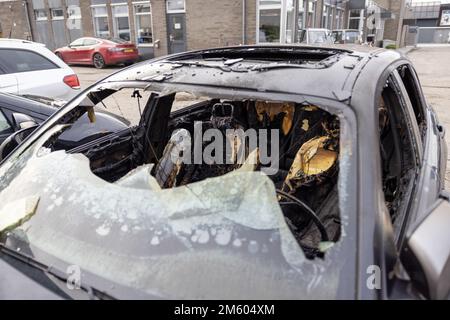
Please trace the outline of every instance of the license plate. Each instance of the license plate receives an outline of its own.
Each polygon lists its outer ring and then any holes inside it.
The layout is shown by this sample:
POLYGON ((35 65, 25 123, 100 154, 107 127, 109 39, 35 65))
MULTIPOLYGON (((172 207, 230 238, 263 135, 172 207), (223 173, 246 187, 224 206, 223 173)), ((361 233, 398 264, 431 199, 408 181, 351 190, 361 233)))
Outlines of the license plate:
POLYGON ((127 53, 134 52, 134 49, 125 49, 124 52, 127 53))

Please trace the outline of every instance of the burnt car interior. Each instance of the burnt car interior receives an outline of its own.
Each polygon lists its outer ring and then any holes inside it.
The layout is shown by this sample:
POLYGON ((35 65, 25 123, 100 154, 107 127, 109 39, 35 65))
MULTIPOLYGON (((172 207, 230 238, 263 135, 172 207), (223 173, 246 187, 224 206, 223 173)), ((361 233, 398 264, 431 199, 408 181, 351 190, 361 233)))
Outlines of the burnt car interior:
MULTIPOLYGON (((323 258, 326 250, 339 240, 341 233, 341 223, 338 201, 338 189, 340 125, 338 117, 314 105, 307 103, 299 104, 280 101, 232 100, 212 98, 187 106, 181 110, 171 111, 176 97, 176 93, 161 95, 152 92, 143 109, 139 124, 121 132, 109 135, 72 150, 65 150, 69 153, 83 153, 90 161, 91 172, 109 182, 114 183, 134 169, 145 164, 155 163, 151 173, 162 189, 173 188, 186 185, 209 178, 218 177, 241 167, 242 163, 236 161, 217 164, 173 162, 170 157, 179 142, 171 138, 175 132, 185 131, 194 136, 195 122, 202 122, 202 133, 211 128, 217 129, 225 135, 227 129, 243 130, 254 129, 278 129, 279 148, 278 167, 277 173, 269 176, 274 183, 280 207, 293 234, 309 259, 323 258)), ((95 117, 92 106, 88 103, 82 103, 63 119, 59 123, 72 123, 86 111, 94 121, 95 117)), ((244 153, 247 160, 255 150, 249 150, 244 140, 239 142, 240 136, 233 136, 231 143, 235 161, 240 147, 247 148, 244 153)), ((89 99, 95 105, 100 103, 107 96, 114 94, 114 90, 105 89, 89 93, 89 99)), ((257 161, 253 167, 256 171, 264 169, 264 165, 257 161)), ((49 143, 46 147, 55 150, 59 149, 57 145, 49 143)), ((202 149, 207 147, 203 141, 202 149)), ((275 142, 269 139, 268 144, 275 142)))

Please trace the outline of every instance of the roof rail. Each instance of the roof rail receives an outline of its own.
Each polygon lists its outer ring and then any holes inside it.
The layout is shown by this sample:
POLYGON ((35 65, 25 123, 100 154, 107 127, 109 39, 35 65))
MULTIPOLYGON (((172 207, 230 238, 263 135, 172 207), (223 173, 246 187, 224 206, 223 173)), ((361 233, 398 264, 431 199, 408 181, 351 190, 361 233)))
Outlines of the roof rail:
POLYGON ((45 46, 45 44, 31 41, 22 39, 6 38, 0 38, 0 42, 12 42, 28 44, 32 44, 36 45, 45 46))

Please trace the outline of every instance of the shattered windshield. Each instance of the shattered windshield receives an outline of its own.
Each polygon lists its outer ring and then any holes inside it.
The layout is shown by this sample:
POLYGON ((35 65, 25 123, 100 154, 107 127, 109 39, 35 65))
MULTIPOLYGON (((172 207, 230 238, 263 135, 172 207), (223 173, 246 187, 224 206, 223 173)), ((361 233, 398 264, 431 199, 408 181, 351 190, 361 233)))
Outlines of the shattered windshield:
MULTIPOLYGON (((302 99, 292 100, 257 98, 250 94, 218 93, 209 89, 177 91, 159 82, 125 81, 99 84, 65 107, 32 136, 28 145, 16 150, 0 168, 0 243, 52 266, 57 260, 126 287, 159 298, 215 299, 238 298, 290 299, 297 298, 333 298, 344 284, 340 278, 347 263, 353 267, 354 241, 348 236, 351 204, 347 194, 351 145, 344 117, 331 113, 330 108, 302 99), (104 108, 130 120, 131 127, 69 150, 56 149, 53 141, 85 112, 95 122, 95 108, 104 108)), ((104 290, 114 296, 121 296, 113 286, 104 290)))

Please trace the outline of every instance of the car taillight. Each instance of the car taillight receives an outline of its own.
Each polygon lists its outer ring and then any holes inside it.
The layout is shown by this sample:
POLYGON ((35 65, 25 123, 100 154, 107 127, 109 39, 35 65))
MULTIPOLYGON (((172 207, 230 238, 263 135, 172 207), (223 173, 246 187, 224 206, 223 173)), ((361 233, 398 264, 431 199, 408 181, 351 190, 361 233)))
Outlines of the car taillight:
POLYGON ((119 52, 123 50, 123 48, 111 47, 112 48, 108 48, 108 51, 113 52, 119 52))
POLYGON ((69 86, 70 87, 74 89, 79 89, 80 87, 79 79, 78 79, 77 75, 73 74, 72 75, 68 75, 63 78, 63 82, 69 86))

